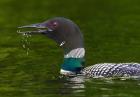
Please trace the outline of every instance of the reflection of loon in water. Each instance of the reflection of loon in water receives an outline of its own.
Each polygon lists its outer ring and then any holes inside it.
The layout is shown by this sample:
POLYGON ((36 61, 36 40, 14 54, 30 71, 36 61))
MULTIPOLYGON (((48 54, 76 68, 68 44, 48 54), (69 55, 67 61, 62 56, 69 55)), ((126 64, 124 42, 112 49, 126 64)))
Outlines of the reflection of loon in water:
POLYGON ((85 84, 84 86, 85 82, 84 84, 85 80, 83 76, 73 76, 71 77, 65 77, 63 78, 67 81, 65 82, 64 83, 64 84, 61 90, 61 93, 64 95, 72 95, 81 96, 85 96, 85 84))
POLYGON ((64 50, 64 62, 61 66, 61 71, 59 72, 63 75, 79 74, 79 73, 89 77, 101 76, 106 77, 111 77, 118 76, 116 77, 131 76, 140 76, 140 64, 138 63, 105 63, 97 64, 84 68, 83 67, 85 59, 84 60, 85 52, 83 40, 83 36, 78 26, 74 23, 71 20, 59 17, 48 20, 42 23, 35 24, 19 27, 20 28, 37 28, 37 30, 35 31, 19 32, 22 33, 41 33, 56 41, 64 50))

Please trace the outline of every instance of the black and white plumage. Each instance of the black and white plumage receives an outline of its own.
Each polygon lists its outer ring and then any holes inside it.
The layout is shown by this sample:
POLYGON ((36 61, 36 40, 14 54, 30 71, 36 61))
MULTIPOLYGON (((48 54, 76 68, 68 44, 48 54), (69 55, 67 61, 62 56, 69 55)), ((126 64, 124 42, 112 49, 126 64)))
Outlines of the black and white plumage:
POLYGON ((140 64, 138 63, 104 63, 100 64, 96 64, 85 68, 81 71, 82 73, 83 74, 90 77, 102 76, 105 77, 124 77, 128 76, 126 77, 131 76, 140 76, 140 64))
MULTIPOLYGON (((87 67, 80 71, 80 73, 86 76, 91 77, 100 77, 98 76, 103 77, 122 77, 135 76, 139 76, 140 74, 140 64, 138 63, 101 63, 99 64, 95 64, 87 67)), ((72 56, 74 58, 83 58, 85 54, 85 49, 83 48, 77 48, 79 49, 75 49, 71 51, 67 54, 67 58, 71 57, 72 56), (81 56, 77 57, 78 55, 82 55, 81 56)))
POLYGON ((18 28, 25 28, 29 27, 32 28, 36 28, 39 30, 35 31, 31 31, 21 32, 24 33, 40 33, 52 39, 58 43, 64 50, 64 62, 61 66, 60 74, 67 75, 81 73, 86 76, 91 77, 101 76, 106 77, 113 77, 118 76, 116 77, 131 76, 140 76, 140 64, 138 63, 105 63, 97 64, 84 68, 83 68, 85 52, 83 38, 83 36, 79 28, 75 23, 68 19, 60 17, 55 17, 57 18, 49 19, 49 20, 42 23, 40 23, 24 26, 18 28))

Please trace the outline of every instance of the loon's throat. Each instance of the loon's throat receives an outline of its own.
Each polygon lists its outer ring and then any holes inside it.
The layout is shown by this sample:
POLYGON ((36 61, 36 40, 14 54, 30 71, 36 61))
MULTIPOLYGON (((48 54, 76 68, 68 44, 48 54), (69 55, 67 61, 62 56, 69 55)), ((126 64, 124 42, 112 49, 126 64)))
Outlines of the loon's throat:
POLYGON ((63 74, 62 69, 64 71, 76 73, 80 72, 83 67, 85 60, 84 58, 85 54, 85 49, 83 48, 77 48, 70 51, 70 52, 64 55, 64 62, 61 66, 61 74, 63 74))

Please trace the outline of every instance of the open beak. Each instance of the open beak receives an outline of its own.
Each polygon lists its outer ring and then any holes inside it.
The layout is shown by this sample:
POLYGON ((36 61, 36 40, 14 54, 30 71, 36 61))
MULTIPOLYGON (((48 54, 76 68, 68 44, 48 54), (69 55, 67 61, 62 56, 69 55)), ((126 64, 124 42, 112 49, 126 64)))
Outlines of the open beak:
POLYGON ((47 27, 46 27, 44 23, 38 23, 36 24, 27 25, 19 27, 18 26, 19 30, 17 32, 22 34, 26 34, 24 33, 28 34, 41 33, 47 33, 53 31, 53 30, 47 27))

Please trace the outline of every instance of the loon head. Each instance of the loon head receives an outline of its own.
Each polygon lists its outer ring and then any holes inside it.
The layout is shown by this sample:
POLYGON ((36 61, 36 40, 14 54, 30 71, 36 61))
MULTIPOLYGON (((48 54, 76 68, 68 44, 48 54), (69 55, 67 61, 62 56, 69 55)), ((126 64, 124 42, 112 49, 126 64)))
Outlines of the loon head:
POLYGON ((68 19, 61 17, 55 17, 57 18, 53 18, 41 23, 34 24, 18 27, 21 28, 34 28, 37 30, 31 31, 25 31, 20 33, 29 33, 31 34, 36 33, 40 33, 47 36, 48 37, 52 39, 60 46, 64 49, 64 62, 61 66, 61 70, 60 73, 64 75, 74 74, 78 72, 82 69, 83 65, 85 52, 84 47, 83 40, 83 36, 79 28, 75 23, 68 19))

